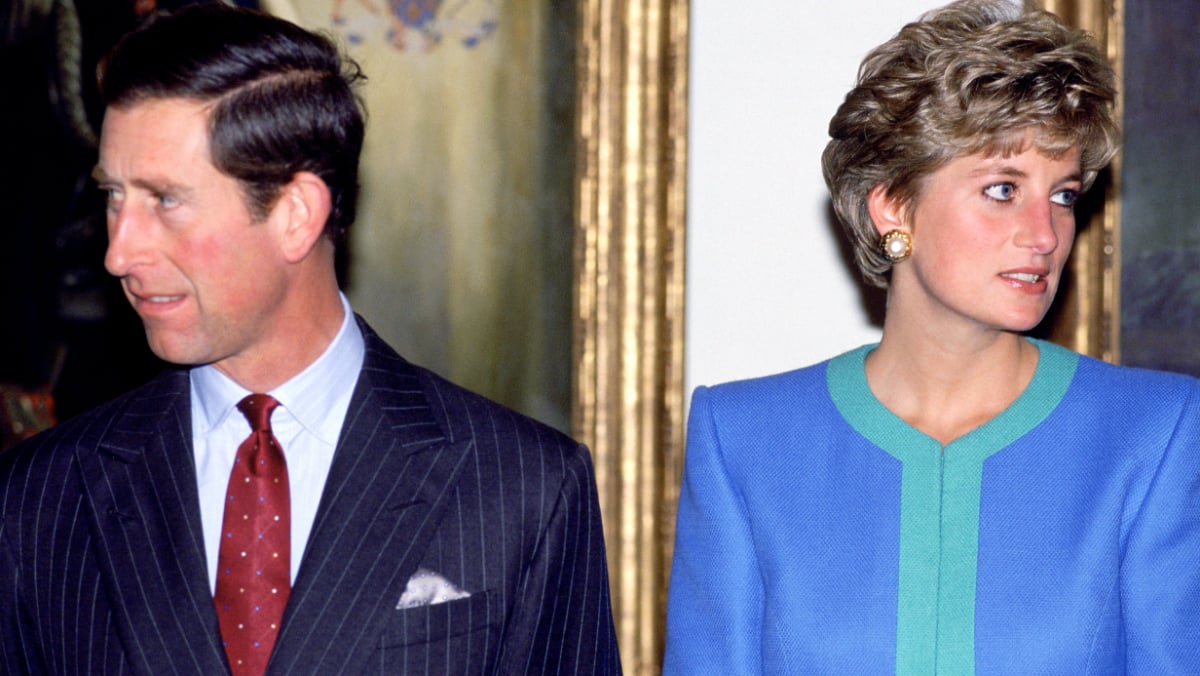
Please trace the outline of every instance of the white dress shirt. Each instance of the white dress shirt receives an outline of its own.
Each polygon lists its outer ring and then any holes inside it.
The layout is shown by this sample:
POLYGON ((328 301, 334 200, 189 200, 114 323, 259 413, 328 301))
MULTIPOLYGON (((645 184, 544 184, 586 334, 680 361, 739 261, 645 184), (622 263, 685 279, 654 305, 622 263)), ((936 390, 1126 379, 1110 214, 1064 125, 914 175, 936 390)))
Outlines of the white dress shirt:
MULTIPOLYGON (((290 576, 294 583, 333 458, 336 445, 362 365, 364 356, 363 337, 344 294, 341 298, 344 311, 342 327, 322 355, 297 375, 268 393, 281 403, 271 417, 272 429, 282 448, 288 469, 291 515, 291 549, 290 576)), ((250 392, 209 365, 190 371, 192 429, 202 523, 211 592, 215 593, 220 536, 228 481, 238 446, 251 432, 249 423, 235 405, 250 392)))

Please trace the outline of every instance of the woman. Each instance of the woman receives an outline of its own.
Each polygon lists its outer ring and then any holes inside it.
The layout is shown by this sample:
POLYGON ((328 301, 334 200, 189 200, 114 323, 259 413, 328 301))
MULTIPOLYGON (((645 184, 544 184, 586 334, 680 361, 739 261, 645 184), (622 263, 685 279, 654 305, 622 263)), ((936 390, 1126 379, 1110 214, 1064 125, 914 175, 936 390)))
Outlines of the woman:
POLYGON ((1200 382, 1187 377, 1115 367, 1021 335, 1039 323, 1053 300, 1074 235, 1073 204, 1115 152, 1113 73, 1091 39, 1041 12, 1025 13, 1007 3, 978 0, 952 4, 915 22, 866 57, 854 88, 832 120, 823 165, 834 206, 856 249, 858 263, 867 280, 890 290, 881 341, 798 371, 697 390, 693 399, 668 608, 666 674, 971 674, 1200 674, 1200 382))

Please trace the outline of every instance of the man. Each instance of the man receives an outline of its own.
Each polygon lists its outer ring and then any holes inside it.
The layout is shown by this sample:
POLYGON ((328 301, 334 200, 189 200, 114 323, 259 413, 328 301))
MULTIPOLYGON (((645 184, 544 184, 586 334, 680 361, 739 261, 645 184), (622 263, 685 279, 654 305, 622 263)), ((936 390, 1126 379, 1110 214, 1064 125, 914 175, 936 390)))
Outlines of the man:
POLYGON ((102 66, 101 87, 107 105, 96 177, 108 197, 109 246, 105 261, 141 318, 154 353, 183 366, 108 404, 60 425, 0 458, 0 659, 4 673, 207 674, 312 673, 619 673, 596 488, 587 450, 552 430, 466 391, 400 358, 351 311, 335 280, 335 249, 353 218, 363 121, 352 87, 361 76, 327 40, 272 16, 208 4, 162 18, 124 38, 102 66))

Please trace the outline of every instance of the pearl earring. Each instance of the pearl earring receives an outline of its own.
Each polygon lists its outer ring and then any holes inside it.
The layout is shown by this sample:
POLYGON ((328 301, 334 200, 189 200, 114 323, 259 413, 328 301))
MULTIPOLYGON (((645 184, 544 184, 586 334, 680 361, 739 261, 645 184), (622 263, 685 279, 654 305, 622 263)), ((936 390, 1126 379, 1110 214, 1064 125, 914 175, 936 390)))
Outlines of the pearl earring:
POLYGON ((908 258, 912 252, 912 242, 911 237, 907 232, 897 229, 893 229, 882 236, 880 240, 880 247, 885 257, 893 263, 898 263, 908 258))

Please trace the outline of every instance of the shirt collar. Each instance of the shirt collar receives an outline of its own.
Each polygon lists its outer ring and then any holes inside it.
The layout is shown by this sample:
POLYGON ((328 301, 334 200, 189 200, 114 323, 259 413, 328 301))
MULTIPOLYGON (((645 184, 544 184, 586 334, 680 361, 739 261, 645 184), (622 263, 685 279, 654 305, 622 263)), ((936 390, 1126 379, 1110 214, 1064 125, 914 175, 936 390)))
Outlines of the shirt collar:
MULTIPOLYGON (((344 312, 342 325, 334 338, 322 354, 301 372, 270 392, 305 430, 331 446, 336 444, 342 421, 327 414, 331 411, 345 409, 357 381, 364 357, 363 338, 347 299, 339 293, 344 312)), ((194 416, 193 427, 205 436, 224 423, 227 417, 236 410, 236 404, 251 392, 221 373, 210 364, 192 370, 190 374, 194 416)))

